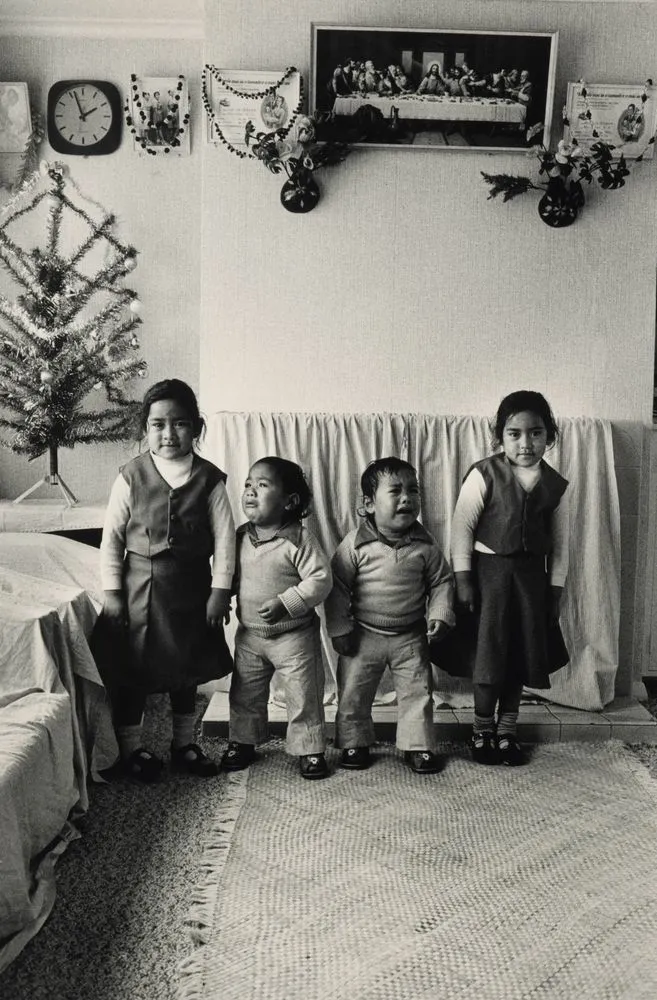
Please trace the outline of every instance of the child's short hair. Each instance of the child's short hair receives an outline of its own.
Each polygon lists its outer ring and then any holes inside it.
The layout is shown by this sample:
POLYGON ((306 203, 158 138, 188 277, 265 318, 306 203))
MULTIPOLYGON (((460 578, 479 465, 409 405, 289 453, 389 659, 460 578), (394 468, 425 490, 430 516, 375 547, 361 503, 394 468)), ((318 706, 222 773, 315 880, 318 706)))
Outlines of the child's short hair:
POLYGON ((395 475, 403 471, 411 473, 417 477, 416 469, 409 463, 394 456, 390 456, 370 462, 361 476, 361 491, 363 496, 369 499, 373 499, 380 481, 384 475, 395 475))
POLYGON ((269 456, 259 459, 252 464, 265 464, 270 467, 279 481, 285 493, 298 495, 298 502, 292 510, 285 512, 285 523, 299 522, 309 515, 312 498, 312 492, 302 468, 297 464, 289 460, 276 456, 269 456))
POLYGON ((558 435, 558 428, 549 403, 541 393, 529 390, 519 390, 504 397, 499 405, 491 430, 494 447, 500 447, 502 443, 504 427, 509 419, 518 413, 526 411, 534 413, 542 419, 547 432, 547 444, 550 446, 554 444, 558 435))
POLYGON ((173 378, 174 379, 165 379, 155 383, 146 391, 140 408, 138 423, 138 434, 140 438, 147 433, 148 419, 151 406, 156 402, 164 400, 172 400, 176 402, 185 410, 193 425, 194 438, 199 437, 205 429, 205 421, 200 413, 197 400, 194 392, 189 385, 181 380, 173 378))

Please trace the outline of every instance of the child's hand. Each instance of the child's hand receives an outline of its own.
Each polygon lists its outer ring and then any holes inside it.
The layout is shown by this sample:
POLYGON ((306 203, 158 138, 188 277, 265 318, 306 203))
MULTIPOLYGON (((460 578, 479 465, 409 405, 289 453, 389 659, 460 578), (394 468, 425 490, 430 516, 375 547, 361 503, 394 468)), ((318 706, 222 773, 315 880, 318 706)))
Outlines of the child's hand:
POLYGON ((353 656, 357 652, 358 644, 358 637, 356 631, 352 632, 332 638, 332 644, 334 649, 339 655, 346 656, 353 656))
POLYGON ((463 609, 473 613, 475 608, 475 588, 472 579, 472 574, 468 571, 455 572, 456 594, 457 604, 463 609))
POLYGON ((123 629, 128 625, 125 599, 122 590, 108 591, 104 592, 104 598, 102 610, 102 614, 110 626, 123 629))
POLYGON ((268 624, 274 624, 282 620, 288 613, 281 599, 277 597, 266 602, 258 609, 258 613, 264 620, 268 624))
POLYGON ((563 587, 551 585, 549 591, 548 620, 551 622, 558 622, 559 618, 561 597, 563 591, 563 587))
POLYGON ((451 627, 445 622, 441 620, 428 620, 427 637, 429 641, 436 641, 444 637, 451 627))
POLYGON ((228 624, 230 617, 230 590, 219 588, 212 588, 206 606, 206 621, 208 626, 212 628, 220 628, 224 622, 228 624))

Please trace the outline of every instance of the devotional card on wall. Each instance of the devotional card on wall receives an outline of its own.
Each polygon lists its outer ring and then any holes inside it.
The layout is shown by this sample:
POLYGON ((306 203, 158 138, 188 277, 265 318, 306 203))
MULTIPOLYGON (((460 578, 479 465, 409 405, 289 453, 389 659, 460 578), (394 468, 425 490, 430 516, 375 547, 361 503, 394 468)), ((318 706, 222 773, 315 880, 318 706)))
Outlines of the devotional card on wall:
POLYGON ((622 155, 627 159, 652 158, 654 150, 654 136, 657 125, 656 114, 656 89, 651 86, 577 83, 570 82, 568 86, 566 105, 567 124, 564 131, 564 138, 569 142, 575 141, 584 153, 589 153, 593 144, 601 140, 615 147, 614 158, 622 155))
POLYGON ((236 151, 247 151, 245 140, 245 130, 247 122, 252 121, 256 131, 270 132, 279 129, 288 129, 299 112, 301 103, 301 78, 299 72, 291 69, 287 71, 254 71, 222 69, 207 65, 204 77, 204 93, 207 115, 207 142, 224 142, 236 151))

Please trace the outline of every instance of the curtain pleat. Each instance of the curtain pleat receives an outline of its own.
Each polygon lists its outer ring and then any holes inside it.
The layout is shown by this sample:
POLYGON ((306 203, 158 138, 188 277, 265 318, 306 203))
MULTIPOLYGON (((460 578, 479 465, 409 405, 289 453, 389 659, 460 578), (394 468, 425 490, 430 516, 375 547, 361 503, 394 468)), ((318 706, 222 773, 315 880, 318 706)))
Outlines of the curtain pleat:
MULTIPOLYGON (((491 452, 489 421, 485 417, 441 416, 418 414, 245 413, 218 411, 209 418, 203 453, 228 473, 227 489, 237 524, 242 523, 241 494, 249 466, 266 455, 279 455, 298 463, 306 472, 313 494, 313 511, 307 523, 330 557, 343 537, 358 523, 360 475, 371 460, 393 454, 408 461, 418 470, 422 497, 422 522, 449 554, 452 516, 462 480, 471 464, 491 452)), ((570 564, 562 608, 562 629, 571 657, 570 663, 552 676, 552 689, 535 693, 557 703, 586 710, 600 710, 613 699, 617 667, 620 606, 620 520, 610 423, 599 419, 582 417, 559 420, 560 438, 545 458, 570 481, 568 495, 571 515, 570 564)), ((436 700, 459 707, 473 703, 470 682, 452 678, 435 667, 436 700)), ((323 646, 327 679, 327 702, 335 699, 335 656, 323 627, 323 646)), ((380 701, 394 700, 389 674, 385 675, 377 696, 380 701)), ((282 701, 282 691, 275 683, 271 696, 282 701)))

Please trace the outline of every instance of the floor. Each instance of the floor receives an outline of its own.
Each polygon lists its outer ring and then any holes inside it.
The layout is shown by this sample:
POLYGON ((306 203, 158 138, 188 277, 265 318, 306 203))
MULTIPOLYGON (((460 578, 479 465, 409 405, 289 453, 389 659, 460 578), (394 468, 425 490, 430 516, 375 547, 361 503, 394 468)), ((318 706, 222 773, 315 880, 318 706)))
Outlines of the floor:
MULTIPOLYGON (((541 742, 598 741, 612 738, 631 743, 644 743, 657 744, 657 720, 644 706, 634 699, 626 697, 617 699, 600 712, 588 712, 546 703, 522 704, 518 726, 519 739, 529 743, 541 742)), ((472 708, 436 708, 434 715, 439 740, 465 740, 470 736, 472 721, 472 708)), ((215 691, 203 717, 202 730, 204 736, 228 737, 228 696, 226 692, 215 691)), ((378 705, 373 713, 377 736, 381 741, 394 738, 396 705, 378 705)), ((269 716, 272 735, 283 735, 286 721, 285 707, 270 702, 269 716)), ((326 712, 329 737, 333 735, 335 705, 327 705, 326 712)))

